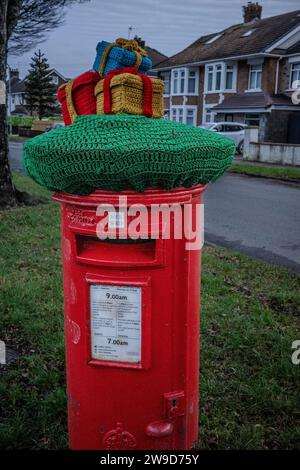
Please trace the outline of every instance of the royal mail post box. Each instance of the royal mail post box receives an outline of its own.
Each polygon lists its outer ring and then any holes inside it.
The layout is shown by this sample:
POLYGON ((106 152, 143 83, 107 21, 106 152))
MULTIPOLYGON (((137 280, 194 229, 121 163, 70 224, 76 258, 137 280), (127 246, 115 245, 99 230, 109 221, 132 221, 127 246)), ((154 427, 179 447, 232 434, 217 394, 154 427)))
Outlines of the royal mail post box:
POLYGON ((201 247, 187 248, 187 242, 192 240, 184 229, 181 237, 176 231, 180 220, 191 227, 197 218, 204 186, 200 185, 189 189, 181 189, 169 191, 149 190, 142 194, 129 191, 119 194, 107 191, 98 191, 86 197, 58 193, 53 198, 61 203, 63 276, 66 344, 69 443, 72 449, 107 450, 186 450, 194 447, 198 440, 199 331, 200 319, 200 263, 201 247), (99 226, 107 236, 99 237, 99 226), (147 212, 153 211, 153 217, 147 219, 147 212), (132 226, 139 232, 138 238, 132 226), (141 212, 144 218, 141 223, 141 212))

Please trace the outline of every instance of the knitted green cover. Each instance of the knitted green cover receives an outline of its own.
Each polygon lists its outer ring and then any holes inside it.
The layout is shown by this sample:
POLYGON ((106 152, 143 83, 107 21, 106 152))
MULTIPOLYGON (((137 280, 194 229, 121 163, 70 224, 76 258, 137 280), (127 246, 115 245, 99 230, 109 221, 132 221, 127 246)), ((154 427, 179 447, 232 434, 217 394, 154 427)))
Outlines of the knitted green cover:
POLYGON ((150 187, 160 187, 168 190, 179 186, 190 187, 196 184, 214 181, 223 174, 231 164, 235 150, 233 141, 213 132, 180 123, 134 115, 106 115, 78 116, 72 125, 50 131, 34 138, 24 144, 23 159, 25 169, 35 181, 51 190, 79 194, 88 194, 97 189, 106 189, 117 191, 131 189, 141 192, 150 187))

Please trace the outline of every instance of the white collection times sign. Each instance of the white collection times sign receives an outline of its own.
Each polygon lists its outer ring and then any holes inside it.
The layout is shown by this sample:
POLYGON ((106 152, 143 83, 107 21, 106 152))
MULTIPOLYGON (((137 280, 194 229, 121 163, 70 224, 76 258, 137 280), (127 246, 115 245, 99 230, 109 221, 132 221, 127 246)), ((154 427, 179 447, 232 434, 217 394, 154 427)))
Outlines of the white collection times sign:
POLYGON ((92 358, 97 360, 123 362, 138 363, 141 361, 141 287, 117 286, 104 284, 90 285, 91 325, 91 340, 92 358))

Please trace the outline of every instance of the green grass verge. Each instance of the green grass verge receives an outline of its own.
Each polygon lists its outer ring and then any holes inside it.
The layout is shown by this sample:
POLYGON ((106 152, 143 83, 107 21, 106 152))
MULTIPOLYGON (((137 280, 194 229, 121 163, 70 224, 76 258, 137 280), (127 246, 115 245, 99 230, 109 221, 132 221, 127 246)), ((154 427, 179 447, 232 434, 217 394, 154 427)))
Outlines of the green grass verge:
POLYGON ((229 172, 238 173, 259 176, 270 177, 279 179, 290 180, 290 179, 295 180, 300 180, 300 168, 290 167, 286 166, 280 167, 269 165, 259 165, 243 163, 242 164, 234 163, 230 168, 229 172))
MULTIPOLYGON (((300 448, 299 404, 300 368, 291 363, 291 342, 300 338, 300 278, 287 271, 220 248, 205 247, 203 259, 202 286, 200 421, 200 449, 247 449, 300 448)), ((16 175, 15 180, 18 188, 49 198, 49 203, 31 208, 21 208, 0 213, 0 336, 11 348, 18 348, 20 355, 18 362, 0 368, 0 449, 58 449, 67 447, 62 278, 61 273, 59 206, 50 201, 50 193, 41 189, 26 177, 16 175)))

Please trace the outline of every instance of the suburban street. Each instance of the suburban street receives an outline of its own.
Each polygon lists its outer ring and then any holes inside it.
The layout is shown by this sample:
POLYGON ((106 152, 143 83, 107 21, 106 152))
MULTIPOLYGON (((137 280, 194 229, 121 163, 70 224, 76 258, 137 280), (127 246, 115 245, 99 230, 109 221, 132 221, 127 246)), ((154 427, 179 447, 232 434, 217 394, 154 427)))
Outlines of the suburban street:
MULTIPOLYGON (((287 267, 300 273, 300 188, 270 180, 231 174, 227 174, 217 182, 210 185, 205 195, 205 237, 206 241, 227 247, 276 264, 287 267)), ((10 158, 12 169, 16 171, 22 171, 22 144, 10 142, 10 158)))

